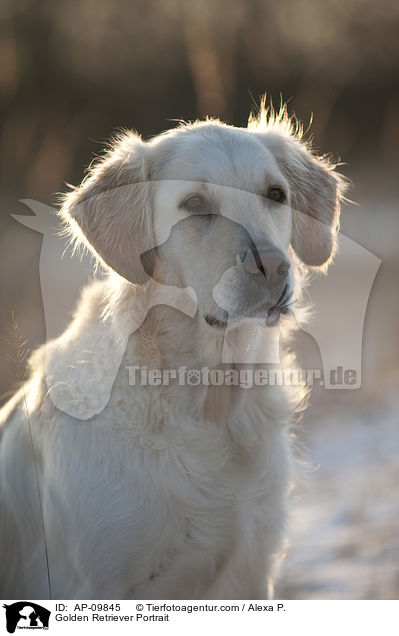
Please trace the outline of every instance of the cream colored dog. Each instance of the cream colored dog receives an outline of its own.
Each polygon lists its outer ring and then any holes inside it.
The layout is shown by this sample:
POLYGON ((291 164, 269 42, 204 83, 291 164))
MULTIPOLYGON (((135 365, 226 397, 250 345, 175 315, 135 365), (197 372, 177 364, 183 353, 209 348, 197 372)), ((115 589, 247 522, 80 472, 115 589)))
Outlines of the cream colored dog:
POLYGON ((267 597, 284 535, 287 495, 294 472, 289 425, 303 394, 293 387, 259 385, 247 390, 235 384, 161 382, 159 370, 196 369, 221 369, 227 337, 243 345, 229 367, 237 371, 248 338, 256 337, 255 349, 262 354, 269 334, 288 323, 299 296, 304 269, 325 268, 333 256, 343 182, 328 162, 315 156, 293 130, 285 112, 268 118, 264 110, 246 129, 231 127, 212 120, 181 126, 144 143, 135 133, 123 134, 93 168, 80 186, 65 197, 61 213, 76 242, 85 244, 110 274, 85 289, 68 330, 31 356, 31 377, 1 412, 0 475, 1 595, 5 598, 48 598, 63 598, 227 599, 267 597), (132 385, 131 370, 153 369, 156 382, 132 385))

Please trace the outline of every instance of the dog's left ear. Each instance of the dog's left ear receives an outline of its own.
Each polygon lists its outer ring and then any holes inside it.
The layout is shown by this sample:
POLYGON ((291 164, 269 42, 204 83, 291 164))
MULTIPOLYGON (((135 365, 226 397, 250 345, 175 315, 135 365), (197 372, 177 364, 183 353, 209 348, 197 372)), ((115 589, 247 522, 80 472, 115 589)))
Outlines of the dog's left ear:
POLYGON ((69 234, 77 245, 84 244, 102 264, 112 269, 134 284, 144 284, 149 278, 143 267, 141 255, 151 247, 151 213, 149 199, 149 187, 150 187, 147 146, 135 133, 131 132, 120 136, 105 155, 91 167, 87 176, 79 187, 74 189, 64 197, 63 204, 60 213, 69 234))
POLYGON ((286 132, 265 131, 256 134, 265 145, 273 154, 290 185, 291 191, 291 202, 293 218, 293 227, 291 243, 294 250, 303 263, 309 266, 318 267, 329 264, 334 255, 336 247, 336 235, 339 227, 340 205, 345 189, 345 178, 334 171, 335 166, 327 160, 312 153, 308 146, 293 135, 286 132))

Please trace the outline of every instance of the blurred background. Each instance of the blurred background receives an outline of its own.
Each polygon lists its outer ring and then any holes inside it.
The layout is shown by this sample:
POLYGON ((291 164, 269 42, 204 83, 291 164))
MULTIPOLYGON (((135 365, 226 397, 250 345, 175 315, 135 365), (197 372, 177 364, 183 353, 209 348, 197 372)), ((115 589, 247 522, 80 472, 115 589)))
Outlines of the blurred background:
MULTIPOLYGON (((316 148, 343 160, 342 172, 354 183, 349 197, 358 204, 344 207, 341 231, 382 260, 368 303, 363 340, 363 385, 358 391, 315 389, 311 405, 296 433, 309 465, 295 491, 291 537, 276 593, 279 598, 399 598, 399 325, 398 321, 399 237, 399 4, 393 0, 284 0, 71 0, 62 3, 49 0, 1 0, 0 7, 0 229, 1 233, 0 386, 3 402, 16 383, 17 343, 26 340, 30 350, 45 340, 44 317, 39 276, 39 263, 42 235, 18 224, 9 214, 30 214, 19 199, 35 199, 53 206, 66 183, 79 184, 85 168, 110 135, 122 127, 134 128, 146 138, 174 125, 176 119, 192 120, 210 114, 238 126, 246 125, 250 110, 256 110, 263 92, 277 107, 282 99, 303 123, 316 148)), ((297 338, 300 362, 313 368, 321 359, 316 342, 302 331, 297 338)), ((348 264, 348 273, 356 284, 356 264, 348 264)), ((344 320, 343 307, 330 320, 344 320)))

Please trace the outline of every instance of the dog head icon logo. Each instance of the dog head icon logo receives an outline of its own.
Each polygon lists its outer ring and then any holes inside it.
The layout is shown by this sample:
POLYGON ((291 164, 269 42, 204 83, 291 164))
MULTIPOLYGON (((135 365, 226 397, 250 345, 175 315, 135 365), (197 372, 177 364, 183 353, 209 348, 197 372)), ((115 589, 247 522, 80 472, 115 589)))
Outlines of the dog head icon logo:
POLYGON ((6 611, 6 626, 8 633, 13 634, 17 628, 21 628, 25 629, 29 628, 34 629, 48 629, 50 616, 51 612, 47 609, 37 604, 30 601, 21 601, 8 605, 4 604, 3 606, 6 611))
MULTIPOLYGON (((125 333, 119 332, 113 347, 114 354, 106 362, 107 386, 100 392, 95 389, 98 350, 94 340, 91 347, 76 342, 76 347, 65 347, 65 366, 60 368, 57 356, 52 356, 52 338, 57 337, 67 325, 81 290, 89 280, 103 275, 102 270, 94 268, 91 256, 74 252, 66 242, 61 218, 56 211, 37 201, 25 200, 25 204, 34 212, 35 216, 13 216, 21 224, 44 234, 40 259, 40 278, 46 325, 45 363, 47 384, 50 397, 57 408, 75 418, 85 420, 101 412, 107 405, 115 378, 121 365, 130 334, 140 327, 151 307, 157 304, 168 305, 194 318, 198 308, 197 288, 181 287, 171 268, 166 282, 158 280, 151 267, 154 251, 159 259, 163 252, 169 254, 189 220, 178 215, 162 221, 153 240, 138 257, 142 267, 142 281, 132 281, 137 287, 134 307, 130 307, 131 320, 125 333)), ((338 252, 327 279, 315 278, 309 288, 310 303, 315 309, 303 329, 312 336, 320 349, 326 388, 359 388, 361 381, 361 348, 365 313, 372 285, 381 261, 371 253, 340 233, 338 252), (339 366, 355 370, 356 382, 344 387, 342 383, 331 381, 331 370, 339 366), (342 307, 351 307, 346 317, 346 328, 343 332, 338 314, 342 307), (356 286, 348 273, 348 263, 356 263, 356 286)), ((250 320, 244 329, 227 328, 223 346, 222 363, 279 363, 279 329, 271 324, 266 330, 263 325, 250 320)), ((228 294, 224 294, 224 289, 229 289, 230 278, 238 281, 243 262, 216 274, 213 297, 221 312, 230 311, 228 294)), ((225 234, 251 233, 251 227, 244 222, 240 228, 227 212, 219 222, 225 225, 225 234)), ((128 186, 122 186, 124 199, 129 198, 128 186)), ((218 186, 223 193, 230 194, 231 187, 218 186)), ((108 335, 97 333, 97 339, 108 335)), ((243 193, 250 198, 256 195, 243 193)))

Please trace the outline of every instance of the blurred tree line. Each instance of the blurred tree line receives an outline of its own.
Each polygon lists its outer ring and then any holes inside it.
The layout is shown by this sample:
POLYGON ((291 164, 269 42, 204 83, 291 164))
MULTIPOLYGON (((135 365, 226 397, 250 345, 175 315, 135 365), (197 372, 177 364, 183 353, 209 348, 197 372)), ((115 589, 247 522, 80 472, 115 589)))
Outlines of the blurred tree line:
POLYGON ((100 150, 105 139, 120 127, 132 127, 147 137, 173 125, 176 118, 193 119, 209 114, 239 125, 245 125, 250 108, 255 108, 265 90, 278 106, 281 96, 307 127, 313 114, 311 129, 317 147, 341 156, 345 161, 358 162, 371 158, 390 163, 399 156, 399 2, 390 0, 218 0, 0 0, 0 167, 3 215, 8 215, 17 198, 28 197, 51 201, 54 192, 64 189, 64 181, 78 183, 84 165, 100 150))

